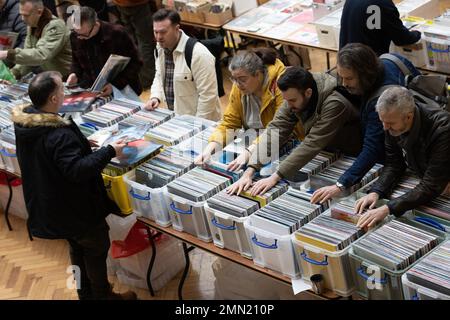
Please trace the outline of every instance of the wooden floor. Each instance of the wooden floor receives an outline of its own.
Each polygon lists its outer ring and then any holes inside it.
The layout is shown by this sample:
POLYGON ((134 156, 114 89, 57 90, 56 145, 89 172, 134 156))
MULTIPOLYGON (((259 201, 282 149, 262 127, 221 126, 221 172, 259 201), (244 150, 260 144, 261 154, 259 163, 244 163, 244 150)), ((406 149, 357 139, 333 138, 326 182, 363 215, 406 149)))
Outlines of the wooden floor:
MULTIPOLYGON (((68 255, 68 247, 65 241, 35 239, 33 242, 29 241, 24 220, 10 215, 14 231, 8 231, 4 218, 3 213, 0 213, 0 300, 10 299, 21 300, 77 300, 76 291, 67 289, 66 283, 69 275, 65 272, 70 263, 68 255)), ((191 267, 184 287, 183 294, 185 299, 215 299, 214 282, 215 278, 211 266, 217 258, 198 249, 194 249, 190 254, 191 260, 191 267)), ((151 297, 147 290, 134 288, 122 285, 118 282, 116 277, 110 277, 110 281, 114 284, 115 291, 123 292, 129 289, 134 290, 138 295, 139 299, 177 299, 177 290, 181 272, 162 289, 157 292, 155 297, 151 297)), ((312 71, 321 71, 326 70, 325 53, 313 49, 310 53, 312 65, 312 71)), ((228 80, 228 71, 224 69, 225 88, 226 92, 230 92, 231 84, 228 80)), ((450 0, 441 0, 441 9, 450 8, 450 0)), ((222 109, 226 108, 227 100, 227 95, 221 99, 222 109)), ((141 97, 146 100, 149 94, 145 91, 141 97)), ((332 66, 335 60, 335 55, 332 55, 332 66)))

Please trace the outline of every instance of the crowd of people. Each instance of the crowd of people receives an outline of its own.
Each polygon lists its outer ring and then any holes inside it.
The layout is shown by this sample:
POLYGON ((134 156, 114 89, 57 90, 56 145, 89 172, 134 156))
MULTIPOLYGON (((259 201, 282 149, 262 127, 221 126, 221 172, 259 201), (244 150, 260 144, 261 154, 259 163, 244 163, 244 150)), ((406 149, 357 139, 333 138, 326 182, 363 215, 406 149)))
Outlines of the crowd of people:
MULTIPOLYGON (((117 209, 106 196, 100 174, 110 159, 120 154, 124 144, 119 142, 92 152, 89 143, 74 123, 57 115, 63 101, 63 82, 89 89, 111 53, 130 57, 128 65, 114 80, 103 88, 101 95, 110 96, 115 86, 119 89, 129 86, 138 94, 150 88, 150 97, 145 103, 145 109, 167 108, 179 115, 188 114, 219 122, 202 154, 194 160, 200 166, 234 139, 236 131, 252 129, 260 133, 258 138, 227 167, 232 171, 246 169, 241 179, 227 190, 231 194, 250 190, 252 195, 264 193, 282 179, 293 180, 298 171, 323 150, 345 153, 356 158, 352 166, 332 185, 315 190, 311 202, 322 203, 336 197, 359 182, 375 163, 385 164, 382 173, 367 195, 357 202, 354 210, 362 216, 357 224, 361 227, 372 226, 390 214, 396 216, 421 205, 444 193, 450 194, 450 115, 448 111, 417 103, 406 86, 404 70, 391 60, 380 55, 388 52, 391 40, 400 45, 413 44, 421 38, 420 32, 405 29, 392 1, 347 0, 343 10, 339 48, 335 72, 311 72, 299 66, 285 66, 272 48, 256 48, 237 52, 231 59, 228 66, 232 87, 222 116, 215 67, 215 57, 201 42, 194 42, 189 62, 186 53, 190 37, 182 30, 180 16, 175 10, 163 9, 155 10, 148 0, 136 1, 114 0, 119 24, 106 21, 109 17, 107 1, 60 1, 50 6, 51 1, 31 0, 0 0, 0 29, 19 33, 15 48, 0 51, 0 57, 10 68, 17 80, 31 71, 37 74, 28 87, 32 105, 14 110, 13 117, 16 133, 18 158, 22 171, 24 194, 30 218, 28 222, 33 235, 45 238, 63 238, 69 241, 73 265, 82 265, 82 287, 78 290, 80 299, 136 298, 132 293, 120 295, 113 293, 107 280, 105 259, 109 247, 108 230, 104 217, 117 209), (265 165, 261 150, 278 151, 290 139, 301 141, 272 175, 253 184, 253 176, 265 165), (422 179, 414 189, 378 208, 374 206, 379 198, 388 197, 401 176, 409 168, 422 179), (381 24, 379 30, 368 29, 366 8, 374 2, 381 6, 381 24), (78 15, 64 16, 59 8, 75 3, 82 5, 78 15)), ((412 63, 400 55, 395 55, 406 67, 412 77, 421 74, 412 63)))

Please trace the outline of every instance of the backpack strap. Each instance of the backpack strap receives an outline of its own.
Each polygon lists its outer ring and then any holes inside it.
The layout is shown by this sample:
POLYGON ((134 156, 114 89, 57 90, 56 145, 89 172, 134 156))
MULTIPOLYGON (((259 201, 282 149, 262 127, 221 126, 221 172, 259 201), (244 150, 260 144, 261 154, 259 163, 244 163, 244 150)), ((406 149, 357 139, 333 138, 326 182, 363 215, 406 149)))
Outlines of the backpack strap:
POLYGON ((404 87, 399 85, 393 84, 389 85, 384 85, 380 87, 371 94, 367 100, 367 103, 375 99, 378 99, 386 89, 393 87, 404 87))
POLYGON ((388 60, 392 62, 401 70, 405 77, 411 75, 412 73, 409 68, 405 65, 403 61, 396 56, 392 54, 386 53, 388 54, 383 54, 378 58, 388 60))
MULTIPOLYGON (((188 67, 192 74, 191 66, 192 62, 193 50, 194 47, 197 42, 197 39, 190 37, 189 37, 186 43, 184 55, 185 55, 185 60, 188 67)), ((192 76, 192 81, 194 81, 193 74, 192 76)))

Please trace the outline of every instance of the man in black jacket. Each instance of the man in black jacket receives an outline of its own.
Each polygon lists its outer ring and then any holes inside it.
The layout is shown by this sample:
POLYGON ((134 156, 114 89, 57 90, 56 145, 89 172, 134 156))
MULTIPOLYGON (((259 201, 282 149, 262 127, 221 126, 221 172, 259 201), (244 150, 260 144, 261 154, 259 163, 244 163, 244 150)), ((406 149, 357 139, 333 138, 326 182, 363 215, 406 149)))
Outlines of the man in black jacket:
POLYGON ((98 19, 95 10, 89 7, 80 7, 79 23, 74 18, 73 23, 74 28, 70 37, 72 49, 72 60, 71 73, 67 80, 67 84, 74 84, 78 83, 81 87, 86 88, 92 85, 111 54, 119 55, 131 58, 124 70, 117 75, 114 79, 103 88, 102 93, 103 96, 108 96, 112 94, 112 85, 121 90, 128 85, 134 90, 136 94, 140 95, 142 91, 142 87, 140 83, 139 75, 142 65, 142 61, 137 48, 134 42, 124 27, 116 24, 112 24, 98 19))
POLYGON ((25 23, 19 13, 19 0, 0 0, 0 31, 14 32, 18 34, 14 48, 18 47, 23 49, 23 47, 27 32, 27 27, 25 23))
POLYGON ((339 44, 339 48, 343 48, 348 43, 362 43, 367 45, 373 49, 379 55, 389 52, 389 48, 391 41, 400 46, 413 44, 420 40, 421 36, 420 31, 410 31, 405 27, 400 19, 398 10, 392 0, 346 0, 342 13, 339 44), (374 5, 377 9, 373 11, 374 5))
POLYGON ((118 211, 117 207, 107 196, 101 175, 101 171, 113 157, 121 155, 124 144, 119 142, 101 148, 95 152, 91 151, 90 144, 72 120, 65 119, 57 114, 64 100, 64 88, 60 74, 56 72, 44 72, 39 74, 31 81, 28 93, 34 105, 16 107, 11 114, 15 127, 17 155, 22 175, 24 196, 29 216, 28 223, 30 231, 34 236, 47 239, 65 239, 69 242, 71 259, 80 299, 124 299, 137 298, 131 291, 122 295, 113 293, 107 277, 106 260, 110 244, 105 218, 109 213, 118 211))
POLYGON ((448 193, 450 186, 450 113, 424 105, 415 104, 413 96, 405 87, 393 87, 388 89, 380 96, 376 108, 385 131, 386 163, 382 173, 371 189, 369 194, 357 201, 355 208, 357 213, 362 214, 364 209, 368 207, 368 211, 362 215, 358 222, 359 227, 372 226, 378 221, 382 221, 389 213, 400 217, 404 212, 425 204, 442 193, 448 193), (414 189, 376 209, 372 209, 379 198, 388 196, 404 172, 408 168, 421 177, 421 181, 414 189))

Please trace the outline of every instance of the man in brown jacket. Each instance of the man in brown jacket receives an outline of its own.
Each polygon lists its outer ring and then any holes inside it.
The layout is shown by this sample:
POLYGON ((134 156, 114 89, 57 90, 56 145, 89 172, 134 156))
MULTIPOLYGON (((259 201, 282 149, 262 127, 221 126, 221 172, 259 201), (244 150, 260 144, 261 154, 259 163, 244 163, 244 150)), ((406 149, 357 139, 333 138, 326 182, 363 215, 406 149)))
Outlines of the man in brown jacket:
POLYGON ((265 131, 254 144, 249 147, 244 153, 229 165, 229 169, 234 170, 239 169, 248 161, 249 165, 242 178, 229 189, 229 193, 238 193, 248 190, 251 186, 254 173, 262 167, 262 156, 270 156, 276 146, 271 145, 272 141, 279 142, 279 146, 288 140, 298 122, 302 123, 305 133, 305 138, 279 166, 278 170, 269 177, 261 180, 254 184, 251 190, 252 195, 263 194, 277 183, 280 179, 292 179, 298 171, 318 154, 322 150, 328 146, 350 155, 358 154, 362 144, 359 134, 359 121, 358 111, 346 97, 336 87, 336 78, 328 74, 320 73, 313 74, 300 67, 290 67, 280 77, 277 84, 281 91, 285 102, 277 112, 265 131))

